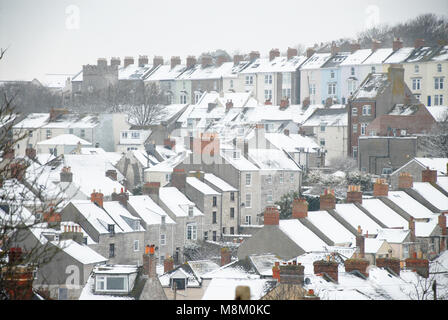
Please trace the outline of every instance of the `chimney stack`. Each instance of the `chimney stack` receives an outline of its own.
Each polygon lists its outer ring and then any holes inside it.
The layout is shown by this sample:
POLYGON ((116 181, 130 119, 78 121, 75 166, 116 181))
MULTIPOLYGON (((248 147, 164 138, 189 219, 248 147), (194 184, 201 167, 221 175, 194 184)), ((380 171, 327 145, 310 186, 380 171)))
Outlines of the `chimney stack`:
POLYGON ((403 41, 399 38, 395 38, 393 41, 393 52, 394 52, 402 48, 403 48, 403 41))
POLYGON ((244 60, 244 59, 243 55, 234 55, 233 59, 234 65, 235 66, 239 64, 240 62, 244 60))
POLYGON ((415 49, 418 49, 424 46, 425 44, 425 40, 423 39, 416 39, 414 43, 414 44, 415 49))
POLYGON ((385 179, 376 179, 376 181, 373 186, 373 194, 375 197, 384 196, 388 196, 389 185, 385 179))
POLYGON ((350 46, 350 52, 352 53, 356 52, 356 51, 361 49, 361 45, 358 43, 352 43, 350 46))
POLYGON ((436 184, 437 182, 437 170, 430 170, 428 166, 426 169, 422 171, 422 182, 428 182, 432 184, 436 184))
POLYGON ((352 258, 344 261, 345 271, 348 273, 356 270, 363 274, 364 276, 368 277, 369 275, 367 271, 368 265, 369 267, 369 262, 367 259, 361 258, 352 258))
POLYGON ((134 58, 130 56, 126 56, 124 59, 124 66, 125 68, 130 65, 134 64, 134 58))
POLYGON ((314 262, 313 264, 314 268, 314 274, 319 275, 326 274, 332 278, 335 282, 338 282, 338 268, 339 264, 335 261, 330 259, 329 255, 327 261, 323 260, 319 260, 314 262))
POLYGON ((313 53, 317 52, 312 48, 308 48, 306 51, 306 55, 308 59, 309 58, 315 54, 313 53))
POLYGON ((273 273, 272 278, 278 280, 276 281, 280 281, 280 270, 279 266, 280 264, 277 260, 274 265, 274 267, 272 267, 272 271, 273 273))
POLYGON ((280 105, 280 109, 287 109, 285 108, 289 107, 289 100, 286 96, 285 98, 281 100, 280 105))
POLYGON ((104 194, 100 192, 102 191, 100 189, 99 192, 95 192, 95 189, 94 189, 92 194, 91 195, 91 202, 96 203, 98 206, 103 207, 103 200, 104 194))
POLYGON ((294 48, 289 48, 288 46, 287 53, 287 60, 289 60, 293 57, 298 55, 298 50, 294 48))
POLYGON ((271 51, 269 53, 269 60, 271 61, 275 58, 280 56, 280 53, 279 49, 271 49, 271 51))
POLYGON ((163 65, 163 57, 161 56, 154 56, 153 61, 153 67, 160 66, 158 65, 163 65))
POLYGON ((144 55, 140 55, 138 61, 138 65, 139 67, 143 67, 143 66, 148 64, 149 63, 148 56, 144 55))
POLYGON ((232 99, 229 99, 226 103, 226 112, 227 112, 233 107, 233 103, 232 99))
POLYGON ((148 275, 149 278, 154 278, 157 276, 156 271, 156 265, 155 246, 153 245, 146 245, 145 249, 145 253, 143 255, 143 271, 144 275, 148 275))
POLYGON ((172 56, 171 59, 171 69, 175 68, 176 66, 181 64, 181 60, 179 56, 172 56))
POLYGON ((107 59, 103 58, 98 58, 97 61, 97 66, 102 68, 106 68, 107 66, 107 59))
POLYGON ((197 62, 196 57, 192 56, 188 56, 186 60, 186 64, 187 68, 190 68, 197 64, 197 62))
POLYGON ((228 264, 231 263, 231 252, 229 248, 224 247, 222 248, 221 249, 221 264, 219 265, 223 266, 228 264))
POLYGON ((127 207, 127 203, 129 199, 129 195, 124 190, 124 188, 121 188, 121 192, 118 194, 114 191, 111 196, 113 202, 114 201, 118 201, 125 207, 127 207))
POLYGON ((71 167, 68 167, 64 166, 61 171, 60 174, 60 182, 67 182, 71 183, 73 180, 73 174, 71 171, 71 167))
POLYGON ((142 190, 142 194, 147 195, 148 195, 154 200, 157 202, 159 196, 160 184, 161 186, 160 182, 147 182, 143 185, 142 190))
POLYGON ((218 66, 218 67, 222 65, 223 63, 228 62, 228 60, 226 56, 224 55, 218 55, 220 56, 216 57, 216 66, 218 66))
POLYGON ((405 259, 406 270, 407 269, 408 269, 418 273, 421 277, 428 278, 429 276, 429 262, 427 259, 423 259, 414 257, 410 258, 405 259))
POLYGON ((249 58, 251 62, 255 61, 255 60, 260 58, 260 53, 257 51, 251 51, 249 54, 249 58))
POLYGON ((335 54, 339 53, 340 49, 337 45, 333 42, 331 46, 331 55, 335 55, 335 54))
POLYGON ((411 174, 407 172, 400 172, 398 179, 398 188, 401 189, 409 189, 413 187, 413 179, 411 174))
POLYGON ((307 203, 306 199, 301 199, 297 198, 293 200, 292 209, 292 218, 295 219, 307 218, 308 208, 308 201, 307 203))
POLYGON ((277 206, 269 206, 265 208, 264 217, 264 224, 265 226, 270 225, 279 225, 279 212, 277 206))
POLYGON ((171 177, 171 184, 174 188, 175 187, 180 190, 184 190, 185 188, 186 180, 186 176, 187 176, 184 169, 182 169, 174 168, 171 177))
POLYGON ((400 266, 400 259, 389 257, 385 258, 376 258, 376 266, 379 268, 388 268, 392 270, 393 272, 399 276, 401 267, 400 266))
POLYGON ((361 186, 359 185, 349 185, 348 188, 347 194, 346 203, 357 203, 362 204, 362 195, 361 186))
POLYGON ((295 284, 303 286, 304 284, 304 266, 299 263, 298 265, 295 260, 293 263, 283 264, 284 265, 279 265, 279 277, 280 281, 278 282, 282 283, 295 284))
POLYGON ((336 201, 336 199, 334 195, 334 189, 325 189, 323 195, 320 195, 320 210, 330 210, 335 209, 336 201))
POLYGON ((115 66, 119 67, 121 63, 121 61, 119 57, 112 57, 110 61, 110 64, 111 66, 115 66))
POLYGON ((166 273, 172 271, 174 268, 174 259, 171 257, 167 257, 164 261, 164 273, 166 273))
POLYGON ((362 230, 360 226, 358 226, 358 228, 356 238, 356 247, 359 248, 359 256, 360 258, 364 258, 365 256, 365 238, 362 233, 362 230))
POLYGON ((374 40, 372 42, 372 51, 376 51, 376 50, 381 48, 381 44, 382 45, 380 41, 374 40))
POLYGON ((201 58, 201 67, 204 68, 205 68, 212 65, 212 60, 213 60, 211 56, 207 55, 203 55, 201 58))

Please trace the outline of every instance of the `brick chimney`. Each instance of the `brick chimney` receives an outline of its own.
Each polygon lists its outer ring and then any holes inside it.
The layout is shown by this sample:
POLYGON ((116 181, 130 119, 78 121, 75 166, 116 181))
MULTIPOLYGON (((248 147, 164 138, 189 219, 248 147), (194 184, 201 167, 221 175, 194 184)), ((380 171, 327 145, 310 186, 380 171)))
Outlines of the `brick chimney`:
POLYGON ((84 243, 83 242, 84 236, 81 226, 77 225, 64 224, 64 228, 60 235, 60 241, 65 240, 72 240, 80 244, 84 243))
POLYGON ((249 57, 250 61, 255 61, 255 60, 260 58, 260 53, 257 51, 252 51, 249 53, 249 57))
POLYGON ((124 66, 125 68, 130 65, 134 64, 134 57, 128 56, 127 55, 124 59, 124 66))
POLYGON ((138 61, 138 66, 140 67, 144 67, 142 66, 147 65, 149 64, 149 60, 147 55, 140 55, 138 61))
POLYGON ((409 189, 413 187, 413 179, 411 174, 407 172, 402 172, 399 174, 398 181, 398 188, 401 189, 409 189))
POLYGON ((377 258, 376 261, 376 266, 380 268, 388 268, 392 270, 393 272, 399 276, 401 267, 400 266, 400 259, 396 258, 388 257, 386 258, 377 258))
POLYGON ((294 48, 289 48, 288 46, 287 53, 287 60, 289 60, 293 57, 298 55, 298 50, 294 48))
POLYGON ((414 44, 415 49, 418 49, 424 46, 425 44, 425 40, 423 39, 416 39, 414 43, 414 44))
POLYGON ((205 134, 201 133, 200 138, 193 138, 190 142, 190 147, 191 151, 195 154, 200 154, 204 155, 213 156, 216 154, 219 155, 220 151, 220 144, 218 136, 216 133, 207 133, 205 134))
POLYGON ((171 69, 172 69, 178 65, 182 64, 181 63, 181 60, 179 56, 172 56, 171 59, 171 69))
POLYGON ((71 167, 64 166, 61 171, 60 174, 60 182, 67 182, 71 183, 73 180, 73 174, 71 171, 71 167))
POLYGON ((280 264, 277 260, 272 268, 272 272, 273 272, 272 278, 278 280, 276 281, 280 281, 280 270, 279 266, 280 264))
POLYGON ((333 42, 331 46, 331 55, 335 55, 335 54, 339 53, 340 49, 337 45, 333 42))
POLYGON ((438 224, 441 230, 441 235, 442 235, 440 243, 440 252, 446 250, 447 233, 446 218, 445 213, 447 212, 442 212, 438 217, 438 224))
POLYGON ((149 195, 153 200, 158 199, 159 196, 160 184, 161 186, 160 182, 147 182, 143 185, 142 189, 142 193, 145 195, 149 195))
POLYGON ((291 263, 280 265, 279 266, 279 273, 280 283, 284 283, 302 285, 303 287, 304 281, 304 266, 299 263, 298 265, 295 260, 291 263))
POLYGON ((203 55, 201 58, 201 67, 204 68, 205 68, 212 65, 213 64, 212 62, 213 60, 211 56, 207 55, 203 55))
POLYGON ((325 260, 320 260, 313 262, 314 270, 314 274, 319 275, 326 273, 328 275, 335 281, 338 282, 338 268, 339 264, 336 261, 328 259, 327 261, 325 260))
POLYGON ((346 203, 357 203, 362 204, 362 196, 363 194, 361 190, 361 186, 359 185, 349 185, 348 188, 347 194, 346 203))
POLYGON ((36 155, 36 149, 32 147, 27 147, 25 151, 26 156, 31 159, 35 159, 36 155))
POLYGON ((430 170, 428 166, 426 169, 422 171, 422 182, 428 182, 434 184, 437 182, 437 171, 435 170, 430 170))
POLYGON ((164 146, 172 150, 174 150, 176 144, 176 140, 170 138, 166 138, 165 140, 164 138, 164 146))
POLYGON ((279 225, 279 212, 277 206, 269 206, 265 208, 264 217, 264 225, 279 225))
POLYGON ((190 68, 197 64, 197 62, 196 57, 192 56, 188 56, 186 60, 186 64, 187 68, 190 68))
POLYGON ((412 216, 408 222, 408 228, 410 232, 410 242, 411 242, 409 250, 409 256, 412 257, 415 253, 416 252, 415 245, 416 239, 415 226, 415 222, 412 216))
POLYGON ((376 179, 376 180, 373 186, 373 194, 375 197, 384 196, 388 196, 389 185, 385 179, 376 179))
POLYGON ((310 105, 310 99, 311 98, 307 97, 303 100, 302 105, 302 107, 305 111, 310 105))
POLYGON ((158 65, 163 65, 163 57, 161 56, 154 56, 153 61, 153 67, 160 66, 158 65))
POLYGON ((100 189, 99 192, 96 192, 94 188, 92 195, 91 193, 91 202, 96 203, 98 206, 103 207, 103 200, 104 194, 100 192, 102 191, 100 189))
POLYGON ((61 115, 63 114, 67 114, 69 113, 68 109, 62 108, 51 108, 50 110, 49 121, 53 121, 61 115))
POLYGON ((124 188, 121 188, 121 192, 119 194, 114 191, 111 196, 113 202, 114 201, 118 201, 125 207, 127 207, 127 203, 129 199, 129 197, 128 193, 124 191, 124 188))
POLYGON ((362 230, 360 226, 358 226, 358 228, 356 238, 356 247, 358 248, 359 252, 359 256, 360 258, 364 258, 365 256, 365 238, 362 233, 362 230))
POLYGON ((314 55, 316 51, 312 48, 308 48, 306 51, 306 55, 308 59, 309 58, 314 55))
POLYGON ((228 264, 231 263, 231 252, 229 248, 224 247, 222 248, 221 249, 221 264, 219 265, 223 266, 228 264))
POLYGON ((369 266, 369 262, 367 259, 359 258, 352 258, 344 261, 345 271, 348 273, 356 270, 363 274, 364 276, 368 277, 369 275, 367 271, 367 267, 369 266))
POLYGON ((425 278, 429 278, 429 261, 426 259, 421 259, 413 257, 405 259, 406 270, 407 269, 408 269, 416 272, 421 276, 425 278))
POLYGON ((372 51, 376 51, 376 50, 381 48, 382 45, 380 41, 374 40, 372 42, 372 51))
POLYGON ((297 198, 293 200, 292 207, 292 218, 295 219, 305 218, 307 217, 308 209, 308 201, 307 203, 306 199, 301 199, 297 198))
POLYGON ((235 66, 239 64, 240 62, 244 60, 244 56, 242 55, 234 55, 233 59, 234 65, 235 66))
POLYGON ((325 189, 323 195, 320 195, 320 210, 328 210, 335 209, 336 201, 336 199, 334 195, 334 189, 325 189))
POLYGON ((148 275, 150 279, 151 278, 155 278, 157 276, 156 269, 156 265, 155 246, 153 245, 146 245, 144 254, 143 255, 143 271, 144 275, 148 275))
POLYGON ((286 96, 286 98, 282 99, 280 103, 280 109, 287 109, 285 108, 289 107, 289 100, 286 96))
POLYGON ((271 49, 269 53, 269 60, 271 61, 275 58, 280 56, 280 52, 279 49, 271 49))
POLYGON ((290 133, 289 129, 284 129, 283 133, 285 134, 283 135, 289 136, 290 134, 290 133))
POLYGON ((180 190, 184 190, 185 188, 186 180, 186 176, 187 176, 184 169, 180 169, 174 168, 171 177, 171 184, 174 188, 175 187, 180 190))
POLYGON ((218 67, 222 65, 223 63, 228 62, 228 60, 226 56, 225 55, 221 55, 217 57, 216 58, 216 66, 218 66, 218 67))
POLYGON ((403 48, 403 41, 399 38, 394 38, 393 43, 393 52, 394 52, 402 48, 403 48))
POLYGON ((121 62, 121 61, 119 57, 112 57, 110 61, 110 65, 113 66, 118 66, 116 67, 120 66, 121 62))
POLYGON ((110 169, 106 171, 105 176, 110 178, 112 180, 117 181, 117 171, 114 169, 110 169))
POLYGON ((356 51, 361 49, 361 45, 358 43, 352 43, 350 46, 350 52, 352 53, 356 52, 356 51))
POLYGON ((226 105, 226 112, 227 112, 233 107, 233 103, 232 99, 228 99, 230 100, 227 100, 226 105))
POLYGON ((171 257, 167 257, 164 261, 164 273, 166 273, 172 271, 174 268, 174 259, 171 257))

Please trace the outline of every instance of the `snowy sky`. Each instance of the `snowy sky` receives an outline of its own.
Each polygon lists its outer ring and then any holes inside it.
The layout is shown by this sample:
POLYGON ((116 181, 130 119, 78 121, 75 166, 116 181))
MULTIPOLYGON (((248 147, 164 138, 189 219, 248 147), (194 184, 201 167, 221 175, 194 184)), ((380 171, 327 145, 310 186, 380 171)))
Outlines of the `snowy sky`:
POLYGON ((198 55, 202 52, 217 49, 225 49, 231 54, 237 51, 244 53, 257 49, 263 57, 272 48, 279 48, 282 53, 289 47, 300 43, 308 46, 318 42, 353 36, 367 27, 379 23, 392 23, 401 22, 423 13, 448 14, 448 0, 345 0, 341 1, 325 0, 300 1, 292 0, 224 0, 119 0, 0 0, 0 48, 8 48, 8 52, 0 64, 0 80, 41 78, 47 73, 77 73, 83 64, 95 64, 98 57, 125 56, 130 55, 136 57, 140 54, 147 54, 151 59, 155 55, 161 55, 167 60, 173 55, 181 56, 183 62, 187 55, 198 55))

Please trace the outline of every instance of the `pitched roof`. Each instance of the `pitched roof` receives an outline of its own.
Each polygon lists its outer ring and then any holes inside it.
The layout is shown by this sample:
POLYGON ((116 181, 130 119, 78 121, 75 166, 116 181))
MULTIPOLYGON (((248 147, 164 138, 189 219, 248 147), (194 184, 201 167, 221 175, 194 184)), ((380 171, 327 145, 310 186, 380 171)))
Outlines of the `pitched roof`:
POLYGON ((79 144, 82 145, 92 145, 91 143, 72 134, 62 134, 55 137, 45 140, 38 142, 37 145, 63 145, 74 146, 79 144))

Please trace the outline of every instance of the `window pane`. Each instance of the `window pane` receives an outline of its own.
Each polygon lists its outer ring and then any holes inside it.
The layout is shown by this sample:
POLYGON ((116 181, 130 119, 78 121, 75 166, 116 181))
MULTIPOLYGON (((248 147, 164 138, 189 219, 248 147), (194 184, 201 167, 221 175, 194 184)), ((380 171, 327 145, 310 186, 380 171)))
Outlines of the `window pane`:
POLYGON ((123 277, 108 277, 107 280, 107 290, 124 290, 125 288, 125 278, 123 277))

